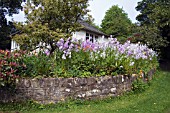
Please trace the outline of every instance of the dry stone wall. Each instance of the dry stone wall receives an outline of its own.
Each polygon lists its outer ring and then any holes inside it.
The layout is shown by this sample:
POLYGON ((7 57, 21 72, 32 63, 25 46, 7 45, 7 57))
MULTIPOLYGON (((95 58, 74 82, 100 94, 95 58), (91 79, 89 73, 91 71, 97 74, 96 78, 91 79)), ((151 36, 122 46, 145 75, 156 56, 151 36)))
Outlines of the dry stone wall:
MULTIPOLYGON (((110 96, 112 97, 115 96, 122 94, 123 92, 130 91, 132 87, 132 82, 138 77, 136 76, 117 75, 119 76, 104 76, 98 77, 78 78, 51 78, 31 79, 20 79, 17 85, 15 92, 11 93, 8 92, 10 91, 5 91, 1 89, 0 90, 0 101, 2 102, 21 101, 29 99, 36 101, 43 104, 52 103, 56 103, 59 101, 63 101, 69 98, 76 99, 89 99, 102 98, 110 96)), ((153 73, 154 72, 150 72, 150 78, 152 77, 153 73)))

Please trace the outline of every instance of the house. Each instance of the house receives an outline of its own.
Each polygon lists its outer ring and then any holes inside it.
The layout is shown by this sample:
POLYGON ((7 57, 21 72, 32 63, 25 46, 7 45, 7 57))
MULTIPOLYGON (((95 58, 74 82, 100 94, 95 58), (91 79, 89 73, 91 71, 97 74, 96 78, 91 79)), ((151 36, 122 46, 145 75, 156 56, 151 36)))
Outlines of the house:
MULTIPOLYGON (((82 25, 83 28, 79 31, 74 32, 72 35, 73 37, 79 40, 84 40, 82 41, 86 40, 89 40, 93 42, 97 42, 101 43, 107 41, 107 40, 109 36, 105 34, 93 26, 84 21, 80 20, 77 21, 82 25)), ((13 40, 11 42, 11 51, 16 50, 18 50, 20 48, 18 44, 13 40)))
POLYGON ((107 39, 109 36, 105 34, 93 26, 84 21, 80 20, 78 21, 82 26, 83 28, 81 30, 74 33, 73 32, 73 37, 79 40, 84 40, 82 41, 86 40, 89 40, 93 42, 97 42, 101 43, 107 41, 107 39))

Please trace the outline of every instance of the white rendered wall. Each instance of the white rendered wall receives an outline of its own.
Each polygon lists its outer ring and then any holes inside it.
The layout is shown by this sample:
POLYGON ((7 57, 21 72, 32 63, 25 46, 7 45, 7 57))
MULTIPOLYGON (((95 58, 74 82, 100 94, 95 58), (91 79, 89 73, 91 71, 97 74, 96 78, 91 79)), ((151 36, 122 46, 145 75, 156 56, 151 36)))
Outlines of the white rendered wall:
POLYGON ((78 39, 79 40, 83 40, 84 41, 86 36, 86 32, 81 30, 82 31, 76 31, 75 34, 74 32, 72 37, 78 39))
POLYGON ((20 48, 19 44, 15 43, 17 42, 13 40, 11 42, 11 51, 17 50, 21 49, 20 48))
POLYGON ((108 42, 108 39, 103 36, 100 36, 97 40, 97 42, 101 43, 108 42))
POLYGON ((93 35, 94 41, 95 42, 104 43, 102 42, 107 42, 108 40, 108 39, 101 35, 98 35, 94 33, 81 30, 82 31, 80 31, 73 33, 73 38, 75 38, 79 40, 85 41, 86 39, 86 32, 93 35), (95 39, 95 36, 98 36, 98 39, 95 39))

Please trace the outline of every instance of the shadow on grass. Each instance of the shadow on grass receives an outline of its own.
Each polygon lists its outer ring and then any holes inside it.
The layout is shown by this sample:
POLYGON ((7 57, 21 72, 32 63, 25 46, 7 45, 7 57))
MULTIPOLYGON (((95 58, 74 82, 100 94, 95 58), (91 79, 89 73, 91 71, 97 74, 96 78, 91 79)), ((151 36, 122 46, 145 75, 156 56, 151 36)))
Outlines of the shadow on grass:
POLYGON ((170 72, 170 60, 163 59, 165 60, 160 60, 159 62, 160 68, 163 72, 164 71, 170 72))

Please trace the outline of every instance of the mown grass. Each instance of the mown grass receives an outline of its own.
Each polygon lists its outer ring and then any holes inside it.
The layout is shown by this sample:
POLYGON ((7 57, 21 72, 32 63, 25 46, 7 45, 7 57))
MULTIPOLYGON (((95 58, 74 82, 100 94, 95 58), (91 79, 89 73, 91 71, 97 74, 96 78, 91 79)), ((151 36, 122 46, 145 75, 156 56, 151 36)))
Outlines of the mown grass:
POLYGON ((154 79, 150 83, 150 87, 146 89, 147 90, 141 93, 132 93, 126 94, 123 96, 118 97, 114 98, 110 98, 103 100, 84 101, 78 100, 80 101, 69 101, 65 103, 61 103, 54 105, 45 105, 47 106, 40 105, 30 102, 20 104, 18 103, 4 104, 0 104, 0 111, 5 112, 14 112, 14 113, 18 111, 20 113, 136 113, 170 113, 170 72, 166 72, 160 71, 155 75, 154 79))

